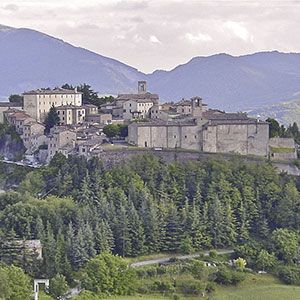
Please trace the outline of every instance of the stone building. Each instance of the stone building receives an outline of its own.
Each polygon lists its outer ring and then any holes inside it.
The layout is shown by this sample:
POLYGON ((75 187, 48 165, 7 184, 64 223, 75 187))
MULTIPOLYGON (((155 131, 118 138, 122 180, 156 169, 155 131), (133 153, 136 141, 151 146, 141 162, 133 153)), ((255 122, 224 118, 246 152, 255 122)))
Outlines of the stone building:
POLYGON ((64 106, 60 106, 56 107, 56 110, 59 117, 60 118, 59 125, 74 125, 81 124, 83 123, 85 119, 86 111, 84 107, 83 106, 67 105, 62 105, 64 106))
POLYGON ((5 119, 4 116, 4 112, 8 111, 12 109, 20 111, 23 110, 23 106, 19 103, 5 102, 0 102, 0 123, 3 123, 5 119))
POLYGON ((154 119, 148 122, 143 122, 131 123, 129 126, 128 142, 139 147, 164 148, 180 148, 184 149, 217 153, 237 153, 245 155, 252 155, 268 156, 269 124, 249 117, 245 114, 230 114, 216 110, 210 111, 203 107, 201 98, 196 97, 191 99, 191 114, 184 113, 168 120, 154 119))
POLYGON ((69 105, 80 106, 82 105, 82 93, 77 91, 76 89, 70 90, 60 88, 52 89, 39 89, 23 93, 24 99, 24 109, 26 112, 28 114, 38 122, 42 122, 45 118, 49 111, 52 106, 58 107, 59 106, 69 105))
POLYGON ((23 126, 23 133, 21 136, 22 139, 25 147, 26 147, 27 151, 27 153, 32 153, 37 150, 39 146, 44 144, 46 141, 46 137, 44 134, 45 126, 35 121, 30 121, 32 122, 29 122, 23 126))
POLYGON ((24 125, 30 122, 35 122, 35 119, 34 119, 29 115, 23 111, 19 111, 14 109, 11 109, 4 112, 4 117, 9 124, 15 127, 17 133, 21 135, 23 134, 24 125))
POLYGON ((55 126, 57 127, 52 128, 49 135, 48 136, 48 152, 47 161, 50 161, 56 153, 61 153, 65 155, 66 156, 68 156, 68 153, 74 149, 76 140, 76 132, 65 126, 55 126))

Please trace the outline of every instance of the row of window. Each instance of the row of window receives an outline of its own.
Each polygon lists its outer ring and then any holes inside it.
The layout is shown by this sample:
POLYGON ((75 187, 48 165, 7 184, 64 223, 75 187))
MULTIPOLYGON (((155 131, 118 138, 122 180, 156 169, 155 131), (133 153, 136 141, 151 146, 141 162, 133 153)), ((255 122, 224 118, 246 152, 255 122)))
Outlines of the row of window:
POLYGON ((54 96, 54 98, 73 98, 75 96, 76 98, 80 95, 67 95, 69 94, 65 95, 55 95, 57 94, 53 95, 39 95, 39 98, 47 98, 45 97, 49 98, 48 97, 52 98, 50 97, 54 96))

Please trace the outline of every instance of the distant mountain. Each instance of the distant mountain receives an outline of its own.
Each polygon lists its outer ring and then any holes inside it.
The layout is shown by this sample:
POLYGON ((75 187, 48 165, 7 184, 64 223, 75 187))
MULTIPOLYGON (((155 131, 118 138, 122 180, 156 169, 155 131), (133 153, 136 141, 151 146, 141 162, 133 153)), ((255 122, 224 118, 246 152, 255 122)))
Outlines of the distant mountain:
POLYGON ((294 101, 281 102, 279 103, 268 105, 264 105, 258 108, 253 109, 249 111, 248 110, 248 114, 257 117, 255 116, 260 116, 261 119, 265 119, 269 117, 273 118, 277 120, 282 124, 286 125, 293 124, 291 123, 296 122, 300 125, 300 100, 296 100, 294 101))
POLYGON ((199 95, 212 106, 233 110, 242 109, 280 101, 294 99, 300 96, 300 54, 288 54, 276 52, 264 52, 256 54, 236 57, 225 54, 220 54, 207 57, 196 57, 191 60, 187 64, 181 65, 168 72, 162 71, 157 71, 148 77, 152 88, 160 93, 161 97, 169 99, 177 99, 199 95))
POLYGON ((144 74, 131 67, 113 59, 105 57, 82 48, 75 47, 63 41, 33 30, 27 29, 17 29, 1 25, 0 26, 0 98, 8 95, 12 93, 18 93, 30 89, 42 87, 49 87, 60 86, 65 82, 76 84, 85 82, 91 84, 95 89, 105 93, 114 93, 117 91, 122 91, 135 90, 137 81, 144 78, 144 74))
POLYGON ((26 29, 18 29, 0 25, 0 100, 12 93, 18 93, 34 88, 59 86, 67 82, 72 84, 89 83, 97 92, 116 94, 120 92, 136 91, 137 80, 146 79, 151 91, 159 94, 162 101, 177 101, 184 97, 200 96, 212 107, 216 107, 233 111, 251 109, 278 102, 300 99, 300 54, 272 52, 263 52, 250 55, 235 57, 225 54, 219 54, 207 57, 196 57, 170 71, 157 71, 147 75, 134 68, 113 59, 105 57, 82 48, 75 47, 63 41, 37 31, 26 29))

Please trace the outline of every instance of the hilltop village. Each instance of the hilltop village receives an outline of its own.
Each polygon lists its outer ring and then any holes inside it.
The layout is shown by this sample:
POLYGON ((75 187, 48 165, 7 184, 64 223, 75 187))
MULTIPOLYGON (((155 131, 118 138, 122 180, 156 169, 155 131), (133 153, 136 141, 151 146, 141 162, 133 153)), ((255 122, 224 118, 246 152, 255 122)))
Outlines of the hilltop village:
POLYGON ((160 103, 159 95, 147 92, 147 83, 139 80, 137 93, 120 94, 111 102, 105 103, 99 107, 91 104, 83 104, 82 93, 74 89, 57 88, 53 89, 39 89, 23 93, 23 105, 11 102, 1 103, 0 112, 0 122, 7 122, 14 127, 22 139, 28 155, 33 155, 41 163, 48 163, 56 153, 61 153, 66 156, 71 155, 81 155, 89 158, 93 156, 100 156, 104 149, 114 144, 110 138, 104 134, 103 130, 107 125, 116 124, 128 127, 128 136, 119 144, 125 147, 151 148, 156 150, 171 149, 183 149, 192 151, 214 153, 233 153, 283 159, 293 159, 297 158, 294 140, 289 138, 275 138, 269 139, 269 123, 255 118, 248 117, 246 113, 229 113, 216 109, 212 109, 199 97, 195 97, 189 100, 183 99, 176 103, 160 103), (44 122, 51 108, 54 106, 60 121, 46 135, 44 122))

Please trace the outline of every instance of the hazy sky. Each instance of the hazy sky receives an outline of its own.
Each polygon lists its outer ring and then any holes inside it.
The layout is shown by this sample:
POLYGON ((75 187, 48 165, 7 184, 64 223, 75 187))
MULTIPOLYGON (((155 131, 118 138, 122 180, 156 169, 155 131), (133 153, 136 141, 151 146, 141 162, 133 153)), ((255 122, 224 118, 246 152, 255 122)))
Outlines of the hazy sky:
POLYGON ((252 1, 248 0, 237 1, 167 0, 49 0, 0 0, 0 24, 16 27, 26 27, 38 30, 62 39, 75 45, 84 47, 100 54, 114 58, 135 67, 144 72, 151 72, 156 69, 170 69, 189 60, 194 56, 205 55, 205 56, 223 52, 236 55, 274 49, 286 52, 300 52, 300 0, 295 1, 283 0, 279 1, 273 0, 252 1))

